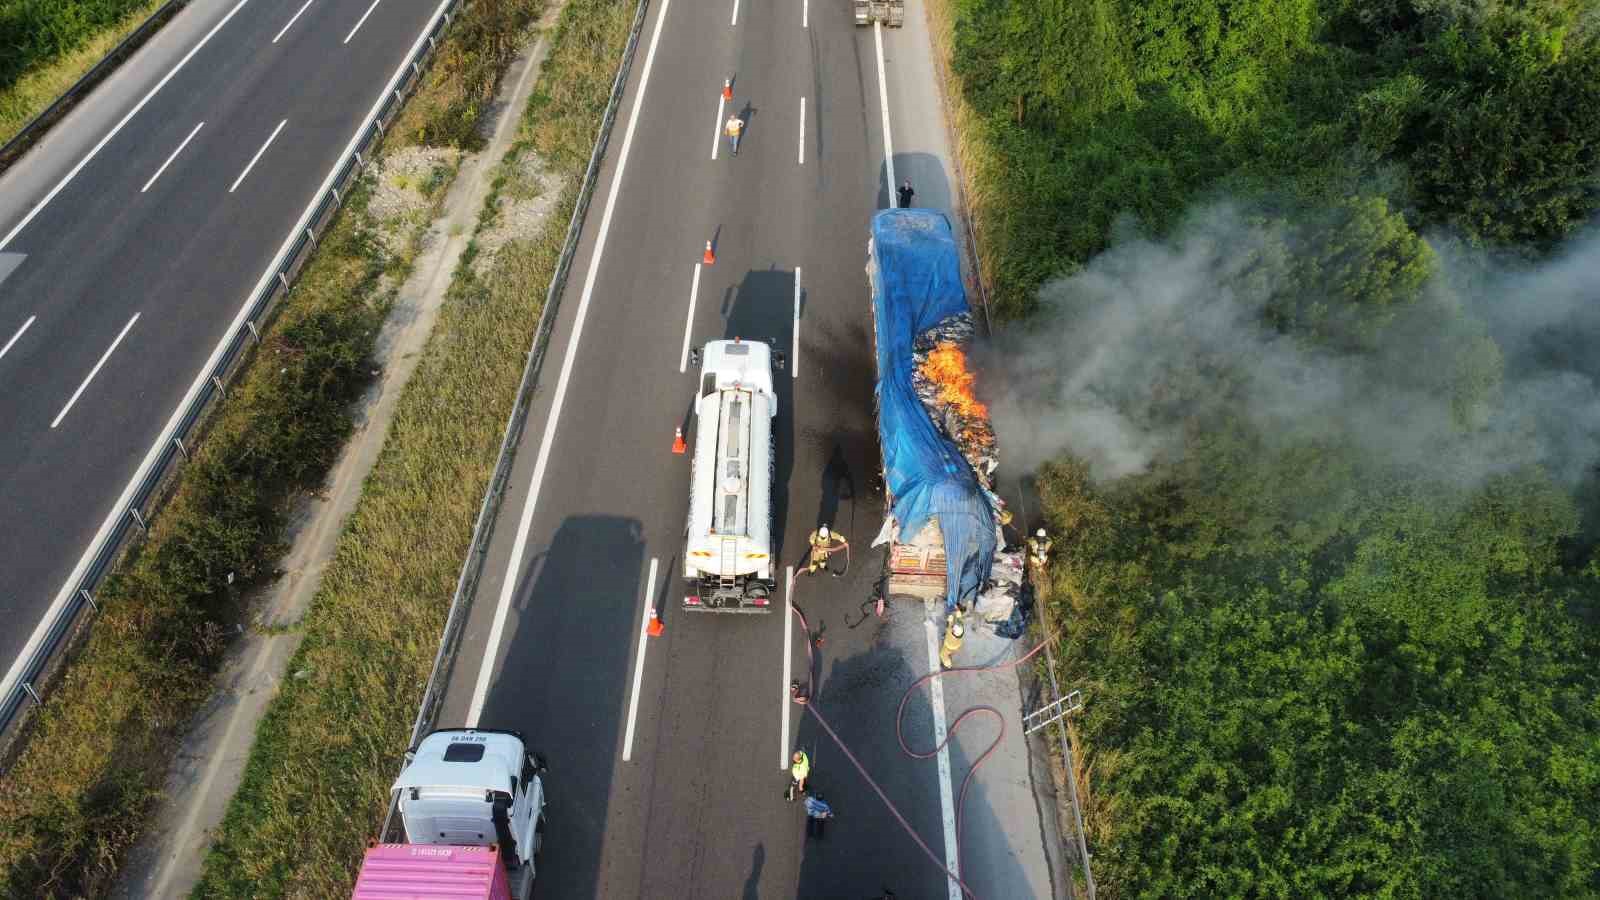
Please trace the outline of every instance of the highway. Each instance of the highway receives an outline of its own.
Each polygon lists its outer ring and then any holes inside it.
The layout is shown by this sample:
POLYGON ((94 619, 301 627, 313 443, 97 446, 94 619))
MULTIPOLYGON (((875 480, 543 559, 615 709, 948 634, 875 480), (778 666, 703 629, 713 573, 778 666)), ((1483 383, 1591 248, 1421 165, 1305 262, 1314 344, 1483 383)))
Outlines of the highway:
POLYGON ((0 613, 12 626, 0 631, 0 664, 15 678, 20 650, 39 634, 51 605, 62 601, 72 573, 212 353, 390 80, 440 6, 439 0, 198 0, 184 9, 0 179, 0 423, 0 548, 0 613))
MULTIPOLYGON (((847 3, 785 0, 653 0, 568 281, 438 725, 520 729, 549 761, 550 826, 535 893, 541 897, 870 897, 888 886, 904 899, 960 896, 827 737, 788 698, 789 678, 805 679, 806 641, 787 613, 747 616, 683 613, 681 559, 689 476, 688 457, 671 453, 675 426, 687 428, 696 375, 685 350, 722 337, 768 340, 791 357, 779 380, 774 526, 785 564, 800 560, 808 532, 824 521, 849 536, 855 559, 844 578, 806 577, 776 599, 802 608, 821 638, 817 705, 941 863, 951 859, 950 772, 968 757, 915 763, 900 755, 892 719, 904 687, 932 665, 922 607, 896 607, 880 620, 866 606, 882 556, 868 547, 884 517, 873 406, 871 314, 864 268, 867 226, 874 211, 889 205, 885 125, 914 136, 888 156, 917 186, 919 205, 950 206, 952 177, 933 146, 945 140, 919 3, 908 4, 918 27, 884 33, 881 58, 873 30, 854 28, 847 3), (799 745, 813 754, 813 782, 837 808, 825 841, 807 843, 800 808, 783 801, 788 753, 799 745), (732 111, 748 122, 737 158, 719 140, 719 124, 732 111), (882 73, 921 75, 915 87, 882 90, 882 73), (661 612, 665 634, 647 638, 643 630, 653 607, 661 612), (724 107, 718 93, 729 77, 735 99, 724 107), (701 262, 705 241, 714 242, 715 263, 701 262)), ((968 876, 991 898, 1052 895, 1038 809, 991 809, 984 798, 967 817, 1001 839, 985 839, 968 876)), ((907 740, 922 748, 934 743, 929 700, 918 698, 907 721, 907 740)))

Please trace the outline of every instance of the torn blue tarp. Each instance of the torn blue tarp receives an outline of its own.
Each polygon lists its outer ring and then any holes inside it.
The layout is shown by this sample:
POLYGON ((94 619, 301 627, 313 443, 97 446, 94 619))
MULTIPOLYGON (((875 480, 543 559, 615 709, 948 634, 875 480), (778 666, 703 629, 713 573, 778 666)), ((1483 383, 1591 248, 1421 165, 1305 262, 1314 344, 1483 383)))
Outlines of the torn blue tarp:
POLYGON ((957 447, 937 428, 913 389, 914 339, 949 316, 968 313, 957 248, 948 219, 942 213, 918 209, 892 209, 879 212, 872 221, 872 278, 876 334, 878 427, 892 514, 899 528, 898 541, 910 541, 930 518, 936 518, 943 536, 947 563, 947 611, 960 601, 970 603, 989 576, 996 548, 994 513, 973 471, 957 447))

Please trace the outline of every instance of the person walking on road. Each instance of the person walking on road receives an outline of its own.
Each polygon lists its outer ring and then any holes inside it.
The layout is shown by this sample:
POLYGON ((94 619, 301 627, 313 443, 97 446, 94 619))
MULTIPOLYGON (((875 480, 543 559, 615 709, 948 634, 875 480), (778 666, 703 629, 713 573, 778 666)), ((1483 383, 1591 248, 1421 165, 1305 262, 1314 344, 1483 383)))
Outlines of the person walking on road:
POLYGON ((831 807, 824 799, 822 794, 807 794, 804 804, 807 817, 806 830, 808 838, 814 837, 820 840, 824 837, 826 821, 834 817, 831 807))
POLYGON ((737 155, 743 128, 745 123, 736 115, 730 115, 723 129, 727 137, 732 154, 737 155))
POLYGON ((911 207, 915 192, 908 178, 906 179, 897 191, 899 207, 903 208, 907 208, 911 207))

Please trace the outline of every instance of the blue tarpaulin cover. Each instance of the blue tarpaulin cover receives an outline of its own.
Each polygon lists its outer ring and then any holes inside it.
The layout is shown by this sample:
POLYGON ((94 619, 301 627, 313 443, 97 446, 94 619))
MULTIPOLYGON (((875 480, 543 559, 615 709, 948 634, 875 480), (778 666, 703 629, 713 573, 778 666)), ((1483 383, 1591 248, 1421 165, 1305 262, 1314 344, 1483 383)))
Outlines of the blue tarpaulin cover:
POLYGON ((898 541, 910 542, 932 517, 938 520, 945 546, 948 582, 947 609, 953 609, 958 600, 971 600, 989 576, 996 548, 994 513, 973 471, 957 447, 935 425, 913 389, 914 338, 950 316, 968 312, 955 241, 947 218, 942 213, 919 209, 892 209, 879 212, 872 221, 874 308, 876 329, 878 426, 888 489, 893 498, 891 511, 899 527, 898 541))

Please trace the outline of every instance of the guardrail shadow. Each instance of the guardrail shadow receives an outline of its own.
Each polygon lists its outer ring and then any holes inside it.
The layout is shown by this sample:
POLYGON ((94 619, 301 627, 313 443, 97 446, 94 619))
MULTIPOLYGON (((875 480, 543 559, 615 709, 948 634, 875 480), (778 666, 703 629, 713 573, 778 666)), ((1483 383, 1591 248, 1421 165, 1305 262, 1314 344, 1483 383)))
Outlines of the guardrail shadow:
POLYGON ((521 651, 505 658, 481 716, 482 727, 521 729, 531 749, 544 755, 549 765, 549 828, 537 879, 540 897, 596 897, 613 767, 622 731, 631 652, 635 645, 643 577, 644 542, 642 524, 633 518, 594 515, 568 517, 533 563, 514 594, 514 629, 502 644, 521 651))

